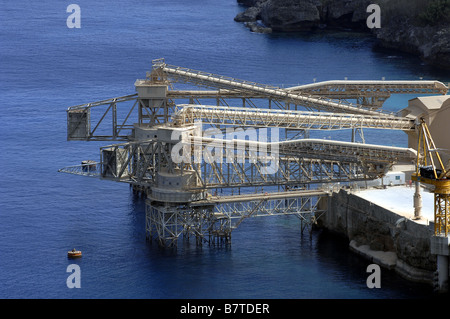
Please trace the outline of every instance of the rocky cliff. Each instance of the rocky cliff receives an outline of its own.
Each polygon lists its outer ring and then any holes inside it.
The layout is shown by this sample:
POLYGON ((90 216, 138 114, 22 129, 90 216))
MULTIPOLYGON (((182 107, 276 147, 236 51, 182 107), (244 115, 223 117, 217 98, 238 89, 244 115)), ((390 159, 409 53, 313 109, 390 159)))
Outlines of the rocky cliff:
POLYGON ((450 17, 450 0, 415 0, 411 1, 403 0, 312 0, 237 0, 247 8, 235 17, 235 21, 244 22, 254 32, 284 32, 313 31, 317 29, 351 29, 364 32, 373 33, 378 39, 378 46, 385 48, 398 50, 418 55, 428 63, 450 70, 450 17), (368 16, 367 6, 372 3, 379 4, 381 9, 381 28, 368 29, 366 21, 368 16))
POLYGON ((385 48, 398 50, 414 54, 420 56, 425 62, 450 71, 450 0, 448 0, 448 17, 440 19, 437 21, 423 21, 420 17, 425 15, 413 16, 406 14, 388 14, 383 21, 382 17, 382 24, 380 29, 374 29, 373 32, 379 41, 379 46, 385 48))
POLYGON ((370 4, 370 0, 344 0, 340 1, 324 0, 237 0, 242 4, 248 8, 244 11, 235 17, 235 21, 242 22, 253 22, 259 20, 266 26, 271 28, 274 31, 279 31, 283 32, 313 30, 317 28, 324 28, 328 27, 337 28, 356 28, 360 29, 366 25, 366 6, 370 4))

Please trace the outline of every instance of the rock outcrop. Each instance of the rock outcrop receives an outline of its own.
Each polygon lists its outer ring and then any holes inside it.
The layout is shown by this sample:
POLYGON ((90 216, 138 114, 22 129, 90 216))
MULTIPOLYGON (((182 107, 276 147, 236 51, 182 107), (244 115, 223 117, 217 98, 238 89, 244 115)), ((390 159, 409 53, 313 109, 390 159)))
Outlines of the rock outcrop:
MULTIPOLYGON (((280 0, 237 0, 248 8, 236 16, 234 21, 243 22, 254 32, 286 32, 309 31, 326 28, 339 29, 352 29, 361 32, 372 32, 377 38, 379 47, 398 50, 418 55, 426 62, 450 70, 450 26, 449 17, 445 18, 446 12, 450 12, 450 8, 444 10, 444 18, 435 17, 435 21, 428 17, 424 19, 424 11, 431 3, 417 1, 415 8, 409 3, 402 7, 402 3, 391 4, 386 0, 280 0), (381 28, 368 29, 366 21, 368 16, 367 6, 372 3, 380 3, 381 11, 381 28), (398 12, 401 8, 409 6, 409 11, 403 12, 398 12)), ((439 0, 444 2, 449 0, 439 0)))
POLYGON ((280 0, 278 1, 267 1, 260 5, 261 10, 260 14, 262 22, 276 31, 295 31, 312 29, 318 27, 320 23, 320 13, 318 7, 321 4, 319 0, 296 1, 294 0, 280 0))
POLYGON ((243 5, 248 6, 246 10, 240 13, 235 17, 235 21, 240 22, 253 22, 259 20, 266 26, 271 28, 275 31, 281 31, 283 32, 312 30, 318 28, 330 27, 337 28, 360 28, 365 26, 367 15, 365 11, 367 5, 371 2, 368 0, 345 0, 341 1, 321 0, 305 0, 301 1, 295 0, 254 0, 250 1, 241 2, 243 5))
POLYGON ((384 48, 393 49, 417 55, 421 57, 426 62, 432 65, 445 69, 450 70, 450 26, 434 25, 417 26, 410 22, 408 18, 404 17, 399 17, 398 19, 385 21, 381 28, 373 31, 379 41, 377 46, 384 48))

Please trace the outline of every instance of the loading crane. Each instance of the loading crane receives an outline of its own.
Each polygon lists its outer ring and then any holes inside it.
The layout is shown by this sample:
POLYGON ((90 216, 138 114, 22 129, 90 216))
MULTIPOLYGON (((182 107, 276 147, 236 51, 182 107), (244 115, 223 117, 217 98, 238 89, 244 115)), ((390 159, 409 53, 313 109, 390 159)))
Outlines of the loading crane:
POLYGON ((422 117, 418 122, 418 142, 416 168, 416 172, 412 176, 412 180, 421 183, 434 187, 433 191, 434 195, 434 231, 436 236, 447 236, 450 232, 450 167, 445 168, 443 162, 424 119, 422 117))

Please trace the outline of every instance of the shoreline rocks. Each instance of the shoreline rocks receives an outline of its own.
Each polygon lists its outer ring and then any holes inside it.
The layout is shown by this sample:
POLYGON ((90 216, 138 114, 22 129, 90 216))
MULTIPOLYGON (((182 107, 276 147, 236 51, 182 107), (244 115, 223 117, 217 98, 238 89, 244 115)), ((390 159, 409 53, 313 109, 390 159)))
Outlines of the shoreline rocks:
POLYGON ((390 20, 385 22, 385 26, 374 31, 378 41, 378 47, 382 48, 398 50, 416 55, 422 58, 422 60, 432 65, 443 69, 450 70, 450 26, 445 27, 439 26, 416 26, 405 19, 399 19, 395 21, 390 20))
POLYGON ((314 31, 319 29, 350 30, 372 34, 378 39, 377 48, 392 49, 418 55, 426 62, 437 67, 450 70, 450 28, 446 22, 430 25, 417 23, 417 18, 395 13, 395 9, 387 9, 384 16, 382 4, 381 21, 381 29, 368 29, 366 22, 369 15, 366 11, 368 5, 378 1, 364 0, 301 0, 237 0, 247 8, 233 19, 237 22, 243 22, 253 32, 267 33, 276 32, 291 32, 314 31))
POLYGON ((252 32, 263 33, 270 33, 272 32, 272 28, 264 27, 266 26, 262 25, 257 21, 255 22, 245 22, 244 25, 249 28, 252 32))

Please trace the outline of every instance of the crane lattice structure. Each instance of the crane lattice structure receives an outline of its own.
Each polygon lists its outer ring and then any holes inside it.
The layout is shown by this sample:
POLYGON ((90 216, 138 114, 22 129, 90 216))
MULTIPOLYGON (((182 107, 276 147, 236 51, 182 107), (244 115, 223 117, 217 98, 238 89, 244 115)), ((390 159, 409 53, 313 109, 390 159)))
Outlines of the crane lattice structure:
POLYGON ((100 148, 100 160, 63 168, 61 172, 95 177, 129 184, 146 195, 146 228, 148 237, 165 246, 175 246, 180 236, 196 238, 197 243, 222 241, 230 242, 232 230, 239 226, 244 219, 257 216, 292 215, 299 217, 303 229, 309 228, 324 210, 320 204, 320 198, 330 196, 325 185, 371 180, 381 177, 396 163, 413 163, 418 155, 414 149, 355 143, 356 132, 366 129, 377 129, 411 131, 417 130, 415 121, 380 109, 382 102, 392 94, 410 93, 431 94, 445 94, 448 88, 438 81, 331 81, 284 89, 277 87, 169 65, 163 59, 153 60, 152 70, 145 79, 135 81, 137 93, 120 97, 69 107, 67 111, 68 140, 109 141, 116 143, 100 148), (308 138, 311 130, 337 130, 352 129, 352 142, 308 138), (174 85, 188 85, 187 89, 174 89, 174 85))
POLYGON ((426 184, 433 187, 434 199, 434 231, 436 236, 443 236, 447 237, 450 233, 450 167, 445 168, 438 149, 435 144, 424 119, 422 118, 418 120, 418 153, 416 165, 416 172, 412 176, 412 180, 426 184))

